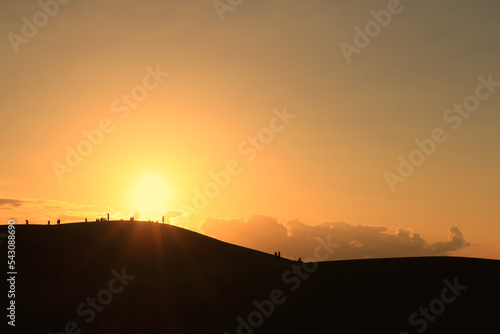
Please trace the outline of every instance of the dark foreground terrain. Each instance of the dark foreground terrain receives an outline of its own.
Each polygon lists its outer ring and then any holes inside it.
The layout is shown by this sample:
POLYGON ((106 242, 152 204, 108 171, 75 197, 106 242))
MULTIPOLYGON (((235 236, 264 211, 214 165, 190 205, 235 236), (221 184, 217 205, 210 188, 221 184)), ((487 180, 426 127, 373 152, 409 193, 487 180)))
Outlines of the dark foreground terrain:
MULTIPOLYGON (((447 257, 379 259, 326 262, 302 265, 264 253, 232 245, 189 231, 172 226, 145 222, 101 222, 48 226, 16 226, 16 330, 6 324, 8 319, 2 314, 2 333, 174 333, 220 334, 251 333, 348 333, 352 334, 455 333, 500 333, 500 261, 447 257)), ((4 237, 0 245, 3 263, 8 253, 4 237)), ((4 263, 2 274, 5 283, 7 269, 4 263)), ((8 288, 3 282, 2 295, 6 296, 8 288)), ((0 233, 6 233, 8 227, 0 225, 0 233)), ((3 310, 9 305, 3 296, 3 310)))

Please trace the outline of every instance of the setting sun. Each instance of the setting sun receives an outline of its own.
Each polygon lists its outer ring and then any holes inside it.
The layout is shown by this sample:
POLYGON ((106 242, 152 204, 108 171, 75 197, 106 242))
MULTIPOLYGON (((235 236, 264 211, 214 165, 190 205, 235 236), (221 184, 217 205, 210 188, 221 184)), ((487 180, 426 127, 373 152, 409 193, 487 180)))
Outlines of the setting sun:
POLYGON ((168 203, 172 196, 170 188, 167 182, 163 176, 157 173, 150 172, 142 175, 133 183, 130 189, 130 205, 132 210, 140 212, 143 216, 161 215, 168 207, 168 203))

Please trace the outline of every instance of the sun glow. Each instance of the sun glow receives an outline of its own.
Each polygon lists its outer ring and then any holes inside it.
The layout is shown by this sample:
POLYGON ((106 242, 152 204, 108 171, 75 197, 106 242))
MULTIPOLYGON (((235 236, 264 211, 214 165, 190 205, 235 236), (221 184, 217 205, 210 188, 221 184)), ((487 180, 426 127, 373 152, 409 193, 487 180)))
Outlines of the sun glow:
POLYGON ((167 209, 172 196, 171 190, 166 180, 162 175, 155 173, 147 173, 138 178, 135 183, 131 185, 130 193, 131 207, 134 211, 138 211, 143 215, 153 218, 154 215, 162 215, 167 209))

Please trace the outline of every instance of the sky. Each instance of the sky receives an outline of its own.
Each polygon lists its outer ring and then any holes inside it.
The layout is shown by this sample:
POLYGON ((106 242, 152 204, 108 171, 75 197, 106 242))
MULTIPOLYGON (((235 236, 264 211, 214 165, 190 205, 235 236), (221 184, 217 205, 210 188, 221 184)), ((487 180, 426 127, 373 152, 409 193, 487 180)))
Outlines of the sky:
POLYGON ((6 0, 0 4, 1 109, 0 224, 13 220, 41 224, 60 219, 64 223, 104 217, 160 221, 163 215, 166 221, 222 240, 268 252, 281 249, 283 256, 294 258, 309 256, 320 238, 340 244, 331 259, 433 255, 451 255, 499 259, 500 137, 499 5, 498 1, 427 0, 355 1, 236 1, 105 0, 100 2, 43 0, 38 2, 6 0))

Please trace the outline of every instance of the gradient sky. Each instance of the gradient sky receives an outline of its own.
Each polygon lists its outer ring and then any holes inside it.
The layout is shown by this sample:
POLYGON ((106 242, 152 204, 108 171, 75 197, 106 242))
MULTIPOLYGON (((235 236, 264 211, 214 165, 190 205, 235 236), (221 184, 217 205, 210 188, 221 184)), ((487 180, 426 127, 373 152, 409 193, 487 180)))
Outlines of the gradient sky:
POLYGON ((385 10, 392 1, 245 1, 220 15, 211 1, 87 1, 75 1, 62 5, 35 33, 22 25, 44 17, 37 2, 7 0, 0 3, 2 41, 0 89, 1 111, 0 218, 45 223, 48 219, 68 222, 101 217, 110 212, 112 218, 127 218, 135 213, 139 218, 157 220, 165 213, 172 224, 187 227, 227 241, 272 252, 279 245, 285 256, 296 257, 306 253, 311 240, 331 234, 346 249, 338 258, 448 254, 500 259, 499 178, 500 87, 479 90, 489 95, 468 118, 446 122, 446 111, 476 92, 480 76, 500 82, 500 29, 498 0, 458 1, 402 0, 390 22, 348 61, 339 46, 344 42, 355 46, 355 27, 362 29, 375 18, 369 12, 385 10), (429 138, 437 127, 447 136, 412 174, 390 188, 385 172, 398 173, 399 155, 407 159, 417 147, 414 141, 429 138), (83 132, 99 128, 104 119, 109 130, 80 162, 60 179, 54 169, 54 162, 66 165, 67 147, 74 149, 86 138, 83 132), (196 188, 202 192, 211 180, 210 172, 221 172, 232 162, 235 171, 228 184, 202 208, 195 209, 196 188), (249 138, 263 131, 284 110, 295 117, 288 119, 270 141, 252 156, 249 138), (152 89, 133 108, 121 99, 145 83, 152 89), (156 69, 163 73, 158 82, 148 73, 156 69), (34 35, 17 44, 12 41, 23 37, 23 31, 34 35))

